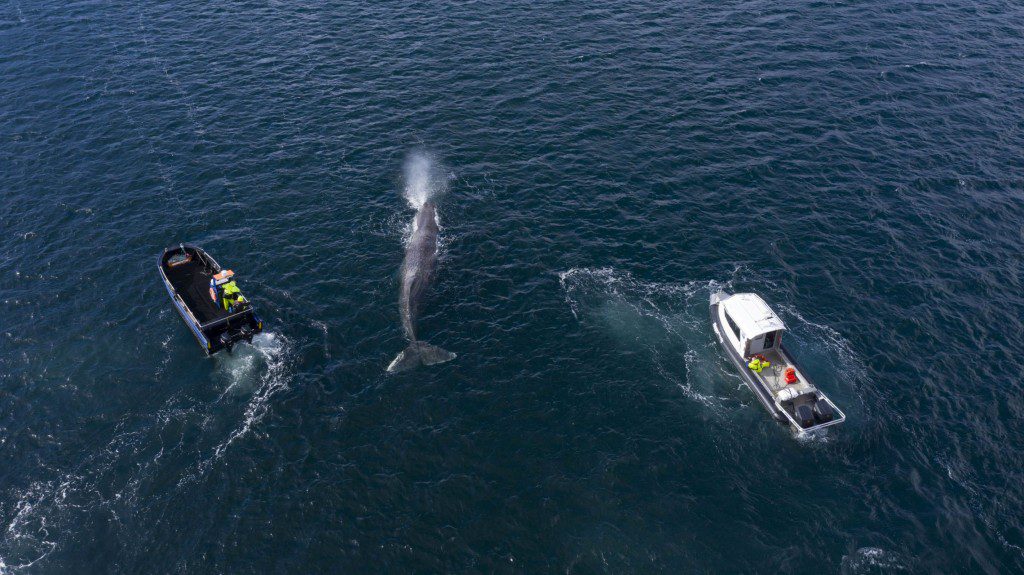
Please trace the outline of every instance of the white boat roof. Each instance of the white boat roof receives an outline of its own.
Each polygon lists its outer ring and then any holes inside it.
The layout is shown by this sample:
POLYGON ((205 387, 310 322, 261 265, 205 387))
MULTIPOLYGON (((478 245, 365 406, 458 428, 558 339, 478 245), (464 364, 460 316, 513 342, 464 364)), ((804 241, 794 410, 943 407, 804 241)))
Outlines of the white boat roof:
POLYGON ((751 293, 738 293, 727 298, 721 303, 728 314, 741 330, 746 338, 753 338, 761 334, 786 329, 782 321, 767 305, 758 295, 751 293))

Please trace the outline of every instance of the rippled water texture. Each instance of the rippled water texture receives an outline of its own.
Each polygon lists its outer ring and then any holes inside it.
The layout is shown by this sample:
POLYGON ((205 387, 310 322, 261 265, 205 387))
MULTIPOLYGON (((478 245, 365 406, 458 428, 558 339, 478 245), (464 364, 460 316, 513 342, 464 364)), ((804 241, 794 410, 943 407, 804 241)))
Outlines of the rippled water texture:
POLYGON ((522 572, 619 573, 1004 573, 1024 571, 1024 391, 1019 356, 1024 344, 1021 246, 1024 242, 1024 9, 1010 2, 468 2, 182 2, 141 4, 7 0, 0 13, 0 573, 522 572), (707 297, 716 288, 760 292, 792 329, 787 342, 850 420, 823 438, 799 442, 768 418, 716 347, 707 317, 707 297), (162 247, 191 240, 234 269, 266 320, 267 332, 234 354, 205 359, 169 303, 154 266, 162 247), (431 342, 459 355, 453 362, 388 377, 383 368, 405 344, 398 318, 397 274, 416 201, 410 172, 448 190, 440 197, 441 251, 438 274, 419 325, 431 342))

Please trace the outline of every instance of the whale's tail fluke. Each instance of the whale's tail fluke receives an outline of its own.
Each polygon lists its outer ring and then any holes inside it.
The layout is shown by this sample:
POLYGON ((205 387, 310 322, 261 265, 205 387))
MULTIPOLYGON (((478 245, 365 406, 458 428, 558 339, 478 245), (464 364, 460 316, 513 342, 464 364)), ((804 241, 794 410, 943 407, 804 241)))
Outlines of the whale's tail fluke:
POLYGON ((397 372, 409 370, 422 365, 433 365, 443 363, 456 358, 456 354, 422 341, 412 341, 406 349, 399 353, 387 368, 387 372, 397 372))

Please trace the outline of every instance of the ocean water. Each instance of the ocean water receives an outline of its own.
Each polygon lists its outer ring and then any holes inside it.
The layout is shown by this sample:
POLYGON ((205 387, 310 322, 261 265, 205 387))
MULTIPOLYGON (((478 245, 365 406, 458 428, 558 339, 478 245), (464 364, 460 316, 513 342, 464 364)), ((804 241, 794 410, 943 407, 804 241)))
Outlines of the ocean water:
POLYGON ((465 2, 77 2, 4 0, 0 13, 0 573, 1007 573, 1024 571, 1024 391, 1020 355, 1024 347, 1024 10, 1019 3, 994 1, 465 2), (799 441, 770 420, 719 350, 707 318, 707 296, 717 288, 761 293, 791 328, 786 340, 819 384, 848 415, 848 423, 820 438, 799 441), (184 241, 196 242, 234 270, 268 326, 252 345, 206 360, 169 302, 154 265, 162 248, 184 241), (397 275, 417 193, 439 201, 442 247, 436 284, 424 304, 421 336, 459 355, 446 364, 390 376, 383 369, 405 345, 398 318, 397 275))

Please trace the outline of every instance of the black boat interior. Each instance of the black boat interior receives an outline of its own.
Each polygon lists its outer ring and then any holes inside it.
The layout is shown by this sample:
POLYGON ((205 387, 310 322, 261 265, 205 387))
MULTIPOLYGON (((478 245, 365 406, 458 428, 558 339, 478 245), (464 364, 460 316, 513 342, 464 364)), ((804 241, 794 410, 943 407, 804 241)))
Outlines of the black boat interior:
POLYGON ((210 281, 213 275, 219 271, 202 253, 186 246, 184 258, 180 249, 165 253, 162 264, 163 269, 170 283, 182 298, 198 321, 203 324, 228 316, 228 312, 214 302, 209 295, 210 281))

